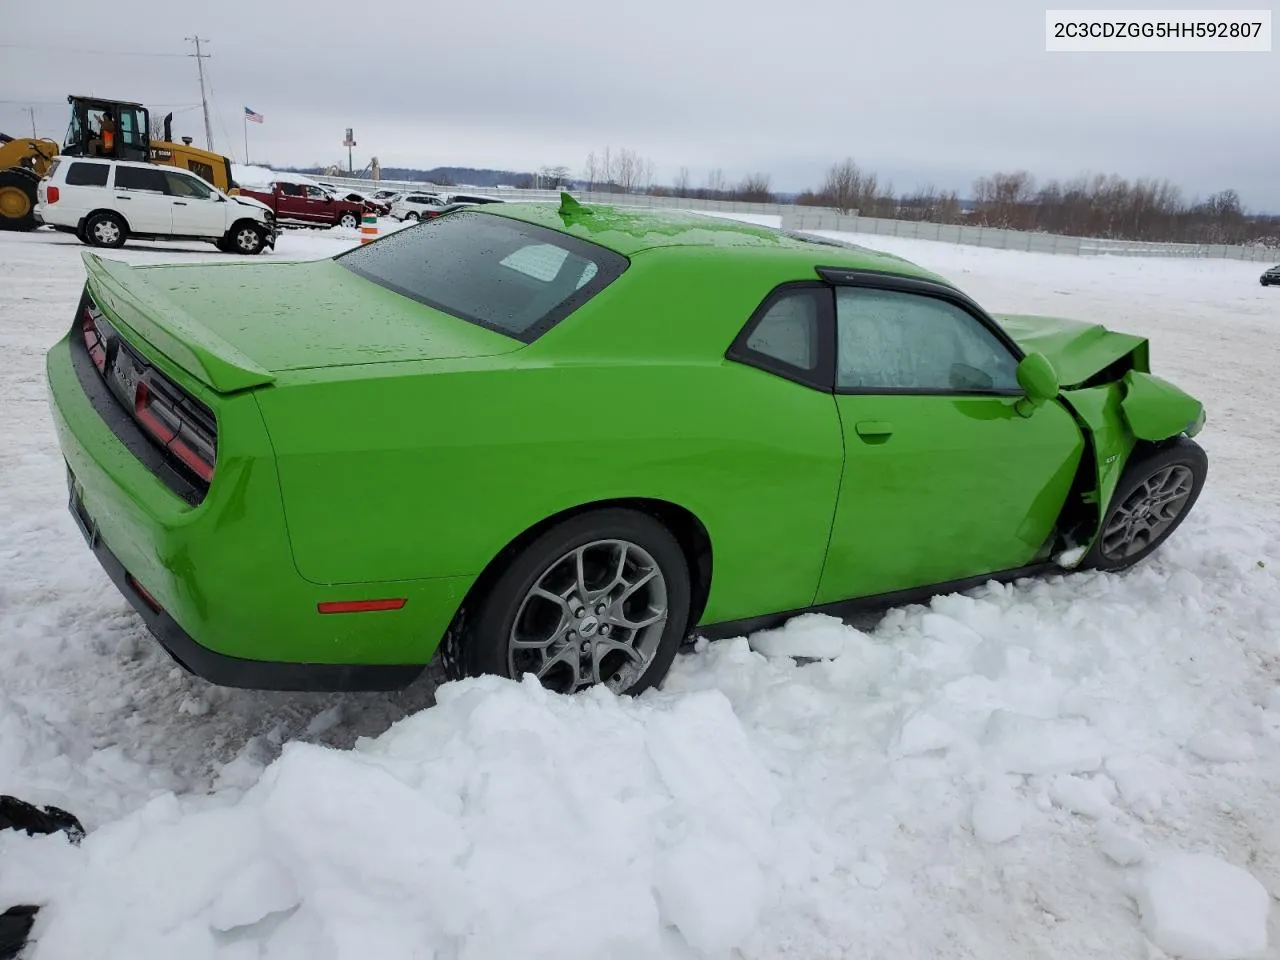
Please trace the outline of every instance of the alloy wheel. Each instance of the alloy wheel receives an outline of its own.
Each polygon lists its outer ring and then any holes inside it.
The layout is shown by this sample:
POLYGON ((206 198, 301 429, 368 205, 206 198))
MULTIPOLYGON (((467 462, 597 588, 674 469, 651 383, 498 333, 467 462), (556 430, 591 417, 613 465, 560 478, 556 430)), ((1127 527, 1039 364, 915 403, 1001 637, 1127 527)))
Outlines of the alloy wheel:
POLYGON ((94 239, 102 245, 110 246, 118 242, 120 235, 120 228, 113 220, 103 219, 95 223, 92 231, 94 239))
POLYGON ((603 684, 615 692, 625 692, 645 674, 657 651, 668 619, 667 583, 660 568, 650 552, 627 540, 612 539, 589 542, 572 550, 547 567, 521 601, 508 640, 508 660, 511 677, 533 672, 544 686, 568 695, 590 685, 603 684))
POLYGON ((1181 464, 1171 464, 1161 468, 1142 481, 1123 501, 1110 518, 1102 534, 1101 554, 1109 560, 1121 560, 1142 552, 1175 524, 1194 489, 1194 477, 1190 468, 1181 464))

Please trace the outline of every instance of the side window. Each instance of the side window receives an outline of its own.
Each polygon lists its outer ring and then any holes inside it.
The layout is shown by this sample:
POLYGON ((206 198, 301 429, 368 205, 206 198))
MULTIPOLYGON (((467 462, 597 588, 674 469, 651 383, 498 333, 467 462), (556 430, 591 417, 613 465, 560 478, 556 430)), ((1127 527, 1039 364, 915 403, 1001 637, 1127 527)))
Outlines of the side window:
POLYGON ((302 196, 302 190, 299 185, 285 182, 277 183, 281 193, 287 196, 302 196))
POLYGON ((166 176, 169 194, 178 197, 187 197, 199 199, 208 199, 212 196, 212 192, 204 182, 182 173, 166 172, 166 176))
POLYGON ((323 200, 329 197, 329 194, 321 188, 309 185, 305 187, 307 198, 318 200, 323 200))
POLYGON ((69 165, 66 173, 65 182, 68 186, 87 186, 106 187, 109 170, 109 165, 101 163, 74 162, 69 165))
POLYGON ((818 299, 814 290, 806 289, 783 294, 770 305, 746 339, 745 346, 748 351, 806 373, 814 373, 818 367, 820 349, 818 299))
POLYGON ((164 194, 168 194, 168 183, 164 170, 158 167, 154 168, 149 168, 126 166, 118 166, 116 170, 115 185, 117 189, 149 191, 164 194))
POLYGON ((1004 344, 974 317, 956 305, 932 297, 895 291, 841 287, 835 292, 838 338, 836 388, 873 392, 879 390, 954 393, 1017 391, 1016 360, 1004 344))

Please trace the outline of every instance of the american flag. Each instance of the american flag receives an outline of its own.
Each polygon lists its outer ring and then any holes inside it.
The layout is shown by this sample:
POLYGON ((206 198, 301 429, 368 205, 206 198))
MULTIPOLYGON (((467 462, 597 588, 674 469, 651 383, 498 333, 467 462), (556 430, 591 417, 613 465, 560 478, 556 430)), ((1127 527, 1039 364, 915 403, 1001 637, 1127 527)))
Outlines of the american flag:
POLYGON ((244 106, 245 114, 245 120, 258 123, 263 123, 263 117, 262 115, 251 110, 248 106, 244 106))

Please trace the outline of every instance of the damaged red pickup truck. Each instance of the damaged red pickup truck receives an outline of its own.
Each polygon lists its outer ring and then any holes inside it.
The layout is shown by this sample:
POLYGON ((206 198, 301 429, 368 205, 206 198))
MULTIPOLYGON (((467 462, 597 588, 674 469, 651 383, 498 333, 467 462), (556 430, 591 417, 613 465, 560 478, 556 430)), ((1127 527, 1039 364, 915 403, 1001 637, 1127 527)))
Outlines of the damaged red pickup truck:
POLYGON ((314 185, 285 181, 272 181, 264 191, 242 187, 238 190, 240 195, 258 200, 271 208, 278 224, 292 226, 340 226, 353 229, 359 226, 365 209, 361 204, 335 198, 325 190, 314 185))

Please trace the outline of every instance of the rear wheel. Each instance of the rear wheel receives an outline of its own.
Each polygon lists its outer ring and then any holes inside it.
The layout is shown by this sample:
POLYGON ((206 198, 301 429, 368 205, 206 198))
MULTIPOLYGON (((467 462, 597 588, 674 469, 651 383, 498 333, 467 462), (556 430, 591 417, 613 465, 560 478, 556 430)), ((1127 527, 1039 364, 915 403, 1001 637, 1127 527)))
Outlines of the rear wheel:
POLYGON ((85 223, 85 232, 90 245, 113 248, 118 248, 124 245, 128 236, 128 230, 123 220, 119 215, 109 212, 99 212, 90 216, 85 223))
POLYGON ((31 172, 21 167, 0 171, 0 229, 26 231, 36 229, 35 206, 37 202, 37 185, 40 180, 31 172))
POLYGON ((412 211, 407 212, 404 218, 406 220, 412 220, 417 221, 419 218, 418 212, 410 210, 412 211))
POLYGON ((360 221, 356 215, 348 212, 343 214, 340 218, 339 225, 348 229, 354 229, 359 225, 360 221))
POLYGON ((542 534, 515 556, 475 599, 470 599, 446 638, 443 657, 452 679, 489 673, 516 679, 530 672, 547 688, 567 695, 601 683, 616 693, 635 694, 663 680, 685 633, 691 606, 690 570, 679 543, 667 528, 650 516, 628 509, 606 509, 574 517, 542 534))
POLYGON ((1103 522, 1102 531, 1081 566, 1108 571, 1124 570, 1134 565, 1155 551, 1186 518, 1202 490, 1207 474, 1207 456, 1200 446, 1188 438, 1180 437, 1171 442, 1149 449, 1129 463, 1118 484, 1103 522))

